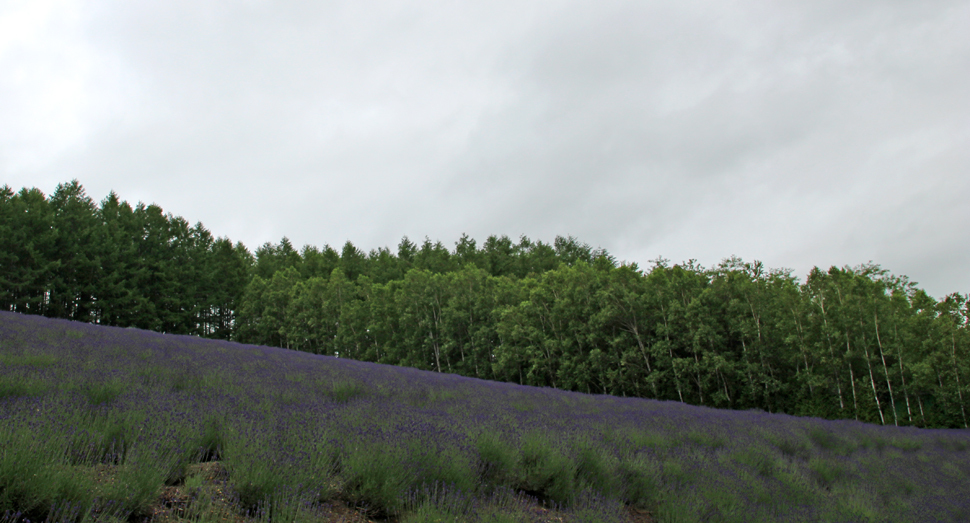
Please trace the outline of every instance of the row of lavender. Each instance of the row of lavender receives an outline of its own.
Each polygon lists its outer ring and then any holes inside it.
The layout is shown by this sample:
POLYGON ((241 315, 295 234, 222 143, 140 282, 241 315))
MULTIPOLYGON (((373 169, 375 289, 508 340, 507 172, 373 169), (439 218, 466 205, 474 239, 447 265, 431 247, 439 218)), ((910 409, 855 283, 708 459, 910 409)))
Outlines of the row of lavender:
POLYGON ((162 485, 178 481, 192 462, 217 459, 227 466, 231 485, 244 509, 277 507, 273 520, 286 520, 291 513, 278 507, 342 499, 376 514, 445 513, 465 519, 520 492, 561 508, 577 520, 620 521, 625 505, 647 509, 663 521, 960 521, 970 517, 970 435, 965 431, 878 427, 861 423, 709 409, 678 403, 582 394, 492 382, 277 349, 0 313, 0 511, 15 511, 34 521, 62 513, 76 519, 109 512, 145 518, 162 485), (119 477, 107 484, 96 483, 98 469, 112 468, 119 477))

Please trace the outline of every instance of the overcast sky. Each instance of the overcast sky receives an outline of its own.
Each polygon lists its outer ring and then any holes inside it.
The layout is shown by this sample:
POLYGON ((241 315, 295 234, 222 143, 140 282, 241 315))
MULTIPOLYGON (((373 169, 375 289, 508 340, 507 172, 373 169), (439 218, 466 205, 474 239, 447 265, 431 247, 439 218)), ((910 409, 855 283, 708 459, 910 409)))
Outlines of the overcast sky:
POLYGON ((708 267, 731 255, 793 269, 802 279, 812 266, 855 265, 871 260, 918 283, 936 297, 970 287, 970 2, 774 1, 419 1, 316 2, 169 0, 164 2, 0 0, 0 184, 53 191, 57 184, 77 178, 96 201, 112 190, 128 201, 151 203, 252 248, 287 235, 296 246, 353 243, 365 250, 429 237, 451 247, 464 232, 481 242, 491 233, 551 242, 556 235, 570 235, 644 267, 660 255, 675 262, 695 258, 708 267))

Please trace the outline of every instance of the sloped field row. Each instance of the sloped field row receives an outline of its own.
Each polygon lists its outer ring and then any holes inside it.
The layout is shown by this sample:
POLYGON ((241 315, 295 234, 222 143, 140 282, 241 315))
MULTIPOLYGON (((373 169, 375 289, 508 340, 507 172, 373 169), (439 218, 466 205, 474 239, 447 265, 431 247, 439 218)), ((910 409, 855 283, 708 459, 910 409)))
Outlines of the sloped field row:
POLYGON ((700 408, 677 403, 564 392, 339 359, 286 350, 0 313, 0 510, 6 520, 56 521, 165 519, 216 520, 216 509, 267 521, 327 521, 353 517, 413 521, 689 521, 962 521, 970 517, 970 435, 966 431, 879 427, 860 423, 700 408), (189 500, 160 502, 167 494, 189 492, 210 505, 180 512, 189 500))

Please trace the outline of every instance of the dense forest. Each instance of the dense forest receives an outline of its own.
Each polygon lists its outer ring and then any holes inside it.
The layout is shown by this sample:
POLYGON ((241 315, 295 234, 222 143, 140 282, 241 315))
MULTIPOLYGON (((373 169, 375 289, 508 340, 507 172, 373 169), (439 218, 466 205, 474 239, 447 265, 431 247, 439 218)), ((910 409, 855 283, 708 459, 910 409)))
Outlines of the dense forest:
POLYGON ((970 389, 970 345, 968 296, 955 293, 937 301, 907 279, 873 265, 812 270, 803 283, 789 271, 772 269, 732 257, 709 269, 691 261, 678 265, 658 258, 647 268, 618 263, 611 255, 566 236, 551 243, 491 236, 481 246, 465 235, 451 249, 426 239, 420 246, 405 237, 394 251, 386 247, 365 252, 348 241, 339 251, 329 246, 296 248, 286 239, 252 251, 149 204, 132 206, 113 193, 97 204, 76 181, 59 185, 50 197, 35 189, 0 187, 0 309, 108 325, 218 338, 517 383, 593 393, 655 398, 720 408, 747 409, 921 427, 968 427, 966 402, 970 389))

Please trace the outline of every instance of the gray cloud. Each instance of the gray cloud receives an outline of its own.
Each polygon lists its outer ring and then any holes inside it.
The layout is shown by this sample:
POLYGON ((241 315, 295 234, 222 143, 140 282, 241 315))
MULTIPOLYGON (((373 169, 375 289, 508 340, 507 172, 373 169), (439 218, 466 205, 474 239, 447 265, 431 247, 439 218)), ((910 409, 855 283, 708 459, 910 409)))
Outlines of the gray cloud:
POLYGON ((492 233, 546 240, 567 233, 642 265, 661 255, 676 261, 694 257, 709 266, 732 254, 805 273, 814 265, 853 265, 871 260, 914 279, 935 295, 970 290, 970 247, 960 226, 970 218, 970 97, 970 3, 957 1, 876 6, 870 2, 752 3, 709 2, 490 2, 480 6, 445 3, 192 2, 148 5, 125 2, 71 2, 30 18, 14 8, 0 14, 34 32, 0 44, 0 71, 18 70, 18 80, 0 77, 0 110, 11 116, 0 124, 0 173, 5 184, 49 189, 75 176, 98 198, 113 189, 127 199, 153 202, 252 247, 288 235, 296 244, 341 244, 349 238, 365 249, 396 244, 402 235, 453 242, 465 231, 480 240, 492 233))

